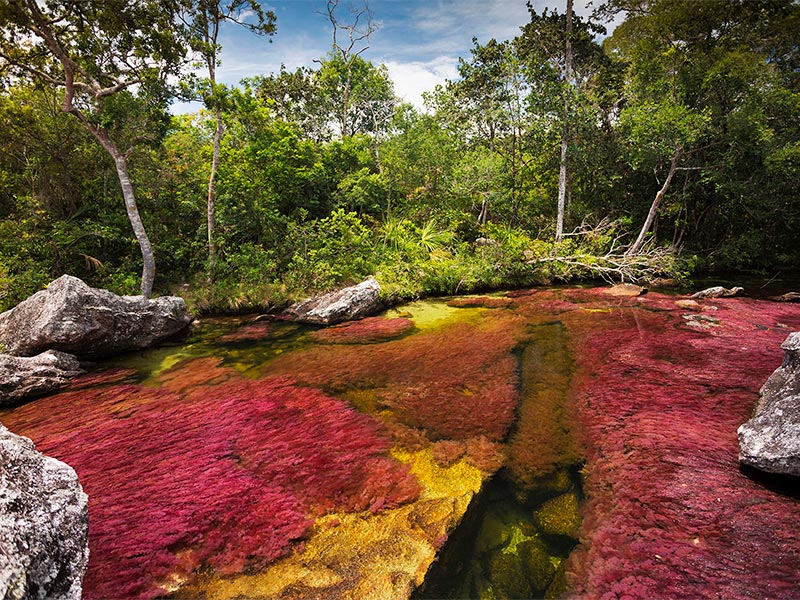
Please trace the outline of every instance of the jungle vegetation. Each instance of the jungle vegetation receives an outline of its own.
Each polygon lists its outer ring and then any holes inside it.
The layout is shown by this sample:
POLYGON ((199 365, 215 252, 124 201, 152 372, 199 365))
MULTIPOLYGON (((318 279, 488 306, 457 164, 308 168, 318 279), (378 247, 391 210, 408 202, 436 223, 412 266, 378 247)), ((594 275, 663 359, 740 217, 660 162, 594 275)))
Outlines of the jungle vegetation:
POLYGON ((459 76, 427 95, 425 112, 397 99, 386 67, 369 61, 369 37, 375 29, 367 6, 356 21, 332 0, 326 4, 334 35, 330 53, 308 68, 266 73, 229 88, 216 81, 218 27, 244 9, 257 9, 257 20, 246 27, 265 38, 280 34, 280 23, 255 0, 136 1, 132 0, 23 0, 0 3, 0 309, 8 309, 64 272, 119 293, 178 293, 203 312, 274 307, 293 298, 351 283, 374 273, 389 300, 590 278, 633 281, 699 272, 791 270, 800 260, 800 5, 790 0, 607 0, 589 20, 567 11, 533 11, 515 39, 478 44, 459 62, 459 76), (201 98, 204 108, 193 115, 169 115, 169 103, 176 98, 201 98), (602 23, 621 15, 625 19, 607 36, 602 23), (206 70, 191 71, 192 59, 206 70))

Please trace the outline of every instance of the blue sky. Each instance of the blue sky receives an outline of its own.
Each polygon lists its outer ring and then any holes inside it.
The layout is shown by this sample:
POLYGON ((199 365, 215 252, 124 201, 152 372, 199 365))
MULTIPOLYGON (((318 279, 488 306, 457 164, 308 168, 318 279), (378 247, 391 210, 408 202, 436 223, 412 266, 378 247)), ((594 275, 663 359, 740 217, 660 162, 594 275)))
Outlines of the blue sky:
MULTIPOLYGON (((422 109, 421 94, 447 79, 455 78, 458 58, 469 56, 473 36, 482 44, 491 39, 505 40, 514 37, 529 19, 525 0, 371 0, 369 4, 374 20, 380 27, 371 37, 370 47, 361 56, 377 64, 385 64, 394 82, 397 95, 422 109)), ((325 0, 273 0, 261 3, 276 14, 277 31, 270 41, 229 23, 221 32, 222 63, 218 71, 218 80, 227 84, 237 84, 244 78, 278 71, 282 63, 290 70, 303 66, 314 66, 313 61, 325 55, 332 46, 332 27, 327 17, 325 0)), ((336 15, 343 22, 349 22, 347 11, 350 4, 357 9, 363 7, 363 0, 341 0, 336 15)), ((540 12, 546 6, 564 13, 566 0, 534 0, 533 5, 540 12)), ((588 0, 574 0, 576 14, 589 15, 588 0)), ((200 105, 175 105, 173 112, 194 111, 200 105)))

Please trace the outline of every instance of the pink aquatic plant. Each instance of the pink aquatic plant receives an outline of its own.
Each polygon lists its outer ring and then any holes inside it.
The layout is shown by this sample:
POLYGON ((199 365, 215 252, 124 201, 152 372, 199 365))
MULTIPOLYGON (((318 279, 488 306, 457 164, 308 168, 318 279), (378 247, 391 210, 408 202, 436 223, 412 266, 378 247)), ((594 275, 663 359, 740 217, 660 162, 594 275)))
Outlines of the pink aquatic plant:
POLYGON ((160 389, 129 385, 71 391, 37 401, 4 416, 5 425, 33 439, 40 449, 74 466, 90 499, 90 564, 84 583, 85 599, 155 598, 204 567, 223 573, 236 573, 259 567, 287 553, 308 532, 313 516, 330 511, 376 511, 416 499, 420 486, 405 466, 386 455, 390 443, 378 422, 318 390, 301 387, 282 377, 248 382, 229 373, 223 385, 199 385, 197 371, 210 373, 217 382, 225 369, 206 359, 188 362, 167 377, 168 387, 160 389), (178 394, 182 372, 194 388, 191 394, 178 394))
POLYGON ((518 378, 513 350, 522 338, 523 320, 504 311, 496 311, 494 318, 470 322, 459 321, 390 342, 360 346, 316 346, 279 357, 266 365, 265 374, 290 376, 305 384, 323 387, 335 393, 342 393, 353 389, 372 390, 377 398, 375 413, 385 419, 424 431, 432 441, 445 438, 463 440, 483 435, 494 441, 502 440, 513 422, 518 396, 518 378))
POLYGON ((245 324, 235 331, 218 337, 218 341, 226 343, 235 342, 255 341, 269 338, 273 333, 273 326, 267 321, 263 320, 245 324))
POLYGON ((742 474, 738 468, 736 428, 748 418, 757 398, 757 390, 782 359, 780 344, 791 328, 800 328, 800 308, 745 299, 729 299, 704 302, 700 310, 712 311, 719 323, 704 330, 693 330, 681 316, 687 310, 675 304, 675 298, 655 294, 608 303, 596 300, 594 291, 578 291, 586 309, 563 314, 578 367, 573 390, 588 454, 586 468, 586 502, 579 549, 570 559, 569 571, 574 594, 582 598, 649 598, 658 597, 731 598, 795 598, 800 584, 800 539, 797 526, 797 499, 776 493, 742 474), (601 319, 594 311, 609 308, 601 319))
POLYGON ((470 296, 455 298, 447 302, 448 306, 463 308, 477 307, 492 308, 508 308, 514 304, 513 299, 506 297, 495 297, 483 296, 477 297, 470 296))
POLYGON ((313 339, 320 342, 338 344, 358 344, 383 341, 398 337, 411 331, 414 327, 413 321, 407 318, 368 317, 364 319, 340 324, 314 331, 310 335, 313 339))

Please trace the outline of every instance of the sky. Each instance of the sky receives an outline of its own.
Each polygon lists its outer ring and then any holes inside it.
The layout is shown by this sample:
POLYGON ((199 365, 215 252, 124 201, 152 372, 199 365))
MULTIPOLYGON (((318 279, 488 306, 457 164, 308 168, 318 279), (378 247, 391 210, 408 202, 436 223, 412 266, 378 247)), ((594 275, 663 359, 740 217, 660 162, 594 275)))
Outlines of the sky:
MULTIPOLYGON (((529 18, 526 0, 369 0, 369 7, 379 28, 370 38, 370 47, 361 56, 367 60, 387 67, 399 97, 423 110, 422 92, 433 90, 436 85, 457 77, 458 57, 469 57, 473 36, 482 44, 492 39, 505 40, 515 37, 529 18)), ((332 48, 332 27, 326 12, 327 0, 271 0, 261 5, 275 13, 277 30, 270 38, 257 36, 234 24, 228 24, 220 31, 221 63, 217 73, 218 82, 236 86, 243 78, 279 72, 282 63, 290 72, 301 66, 314 67, 314 61, 323 57, 332 48)), ((363 8, 365 0, 341 0, 335 16, 343 23, 352 22, 348 12, 351 6, 357 10, 363 8)), ((546 7, 564 13, 567 0, 533 0, 533 6, 539 13, 546 7)), ((588 0, 573 0, 576 14, 586 17, 592 10, 588 0)), ((172 111, 177 113, 198 110, 200 104, 175 104, 172 111)))

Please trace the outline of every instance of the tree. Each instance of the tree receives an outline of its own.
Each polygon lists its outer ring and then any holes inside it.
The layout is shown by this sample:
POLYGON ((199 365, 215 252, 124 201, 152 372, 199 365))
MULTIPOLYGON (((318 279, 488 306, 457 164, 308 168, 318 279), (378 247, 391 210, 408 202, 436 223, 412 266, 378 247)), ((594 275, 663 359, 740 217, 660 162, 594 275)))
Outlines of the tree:
POLYGON ((378 28, 372 19, 372 13, 366 0, 362 9, 356 10, 351 3, 349 8, 353 21, 344 24, 335 14, 339 4, 339 0, 327 0, 327 15, 333 27, 333 54, 340 59, 343 67, 343 79, 341 83, 341 96, 338 103, 340 131, 342 137, 352 134, 350 115, 351 94, 353 83, 353 71, 361 54, 369 48, 370 37, 378 28))
POLYGON ((293 71, 288 71, 283 64, 279 73, 255 77, 244 81, 250 87, 260 102, 269 108, 274 117, 283 121, 296 124, 307 138, 317 142, 329 141, 332 134, 328 108, 317 72, 307 67, 300 67, 293 71))
POLYGON ((563 232, 567 206, 570 198, 576 171, 574 156, 583 141, 578 136, 580 130, 595 130, 604 117, 599 97, 593 97, 599 79, 606 77, 613 66, 595 40, 595 36, 605 34, 605 28, 591 21, 585 21, 572 12, 572 1, 568 0, 565 15, 544 10, 540 15, 529 5, 530 22, 525 25, 515 42, 520 59, 524 62, 529 83, 528 109, 535 120, 534 134, 543 139, 556 138, 560 149, 558 163, 558 188, 555 238, 560 241, 563 232))
MULTIPOLYGON (((642 229, 630 252, 637 251, 660 214, 663 231, 672 228, 672 240, 687 240, 708 256, 725 256, 737 266, 757 256, 790 254, 780 241, 796 238, 785 198, 797 194, 797 179, 772 161, 797 145, 797 128, 790 125, 798 110, 797 22, 800 18, 800 5, 790 0, 760 0, 751 2, 668 0, 610 0, 602 8, 606 16, 625 13, 626 19, 605 42, 607 51, 627 62, 625 100, 620 122, 629 146, 629 165, 642 176, 649 171, 657 175, 648 179, 655 198, 649 205, 642 229)), ((642 188, 645 179, 631 184, 642 188)))
POLYGON ((625 253, 631 255, 641 251, 663 200, 669 189, 682 158, 690 151, 691 145, 701 138, 708 123, 708 115, 698 111, 693 111, 682 105, 666 99, 656 103, 644 103, 626 108, 621 115, 622 126, 627 130, 627 136, 631 149, 631 162, 635 167, 647 162, 655 172, 667 162, 667 171, 662 183, 655 195, 636 240, 625 253))
MULTIPOLYGON (((561 241, 563 230, 567 175, 567 151, 569 143, 569 131, 568 118, 570 110, 569 101, 569 93, 564 93, 564 120, 561 147, 559 178, 559 185, 556 230, 555 238, 557 242, 561 241)), ((571 86, 572 56, 572 47, 571 40, 573 13, 573 0, 567 0, 566 11, 565 60, 564 65, 564 81, 567 86, 571 86)))
POLYGON ((393 84, 384 65, 377 66, 359 56, 351 57, 347 63, 338 53, 331 53, 320 62, 320 68, 314 75, 323 100, 327 105, 328 119, 337 123, 343 138, 347 136, 362 133, 379 136, 388 128, 393 114, 396 101, 393 84))
POLYGON ((122 148, 114 136, 132 115, 162 120, 169 95, 166 77, 177 74, 186 51, 176 21, 179 4, 142 0, 51 0, 45 3, 34 0, 20 0, 0 5, 0 56, 3 69, 15 76, 34 77, 46 85, 64 89, 63 111, 70 114, 86 127, 113 159, 129 219, 141 251, 143 263, 141 290, 145 297, 151 296, 155 274, 155 262, 151 244, 140 216, 128 168, 128 161, 137 143, 154 137, 146 128, 139 128, 140 135, 116 136, 128 146, 122 148))
POLYGON ((220 47, 218 40, 221 25, 226 22, 234 23, 260 35, 272 35, 275 31, 275 14, 271 11, 264 11, 257 0, 196 0, 186 18, 190 33, 190 43, 192 48, 200 54, 208 74, 203 96, 203 100, 207 108, 213 112, 216 124, 214 134, 212 156, 207 193, 207 233, 208 255, 208 275, 212 277, 215 261, 214 217, 215 209, 215 180, 219 165, 221 140, 223 135, 223 122, 222 115, 224 103, 225 89, 217 83, 216 69, 219 64, 219 55, 220 47), (255 15, 255 22, 248 22, 245 18, 245 10, 255 15))

